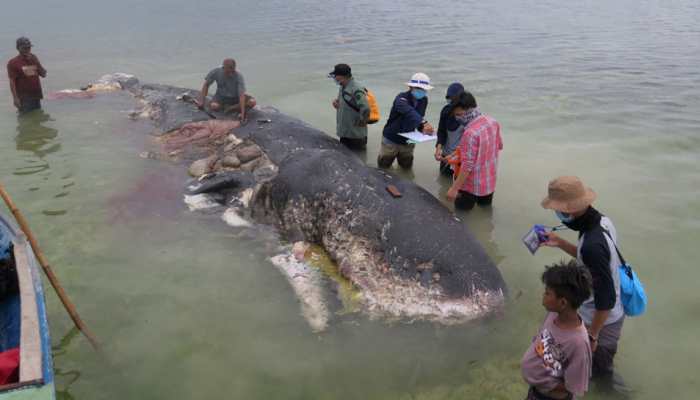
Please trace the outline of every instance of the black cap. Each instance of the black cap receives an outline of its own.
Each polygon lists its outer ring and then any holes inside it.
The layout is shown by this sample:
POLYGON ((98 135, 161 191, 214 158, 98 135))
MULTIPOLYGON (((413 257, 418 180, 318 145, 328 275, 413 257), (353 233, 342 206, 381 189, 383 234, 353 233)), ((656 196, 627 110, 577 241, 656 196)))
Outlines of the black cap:
POLYGON ((350 66, 346 64, 339 64, 335 65, 334 70, 329 73, 329 76, 333 77, 338 76, 344 76, 348 77, 352 75, 350 66))
POLYGON ((24 47, 32 47, 31 41, 26 37, 21 37, 16 40, 16 48, 18 49, 24 47))
POLYGON ((462 84, 458 82, 453 82, 455 83, 450 84, 447 90, 446 95, 446 99, 449 99, 465 91, 465 90, 462 84))

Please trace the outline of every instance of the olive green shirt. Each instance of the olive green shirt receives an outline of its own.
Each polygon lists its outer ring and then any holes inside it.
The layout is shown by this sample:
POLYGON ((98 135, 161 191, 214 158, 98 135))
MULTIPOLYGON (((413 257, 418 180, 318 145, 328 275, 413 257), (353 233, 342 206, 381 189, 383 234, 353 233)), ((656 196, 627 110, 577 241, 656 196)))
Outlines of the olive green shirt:
POLYGON ((367 122, 370 111, 364 87, 358 84, 352 77, 348 82, 345 87, 340 86, 337 100, 338 104, 336 133, 338 137, 354 138, 355 139, 367 137, 367 122))

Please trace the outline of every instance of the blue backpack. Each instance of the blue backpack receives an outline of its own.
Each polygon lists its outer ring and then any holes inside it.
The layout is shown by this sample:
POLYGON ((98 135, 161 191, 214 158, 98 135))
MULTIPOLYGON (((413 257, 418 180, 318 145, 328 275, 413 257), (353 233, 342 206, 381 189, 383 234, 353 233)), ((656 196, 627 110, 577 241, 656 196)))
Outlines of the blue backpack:
POLYGON ((634 317, 642 314, 646 311, 647 299, 644 286, 630 266, 621 254, 615 242, 607 231, 604 230, 613 243, 621 263, 618 267, 619 271, 620 287, 620 295, 625 315, 634 317))

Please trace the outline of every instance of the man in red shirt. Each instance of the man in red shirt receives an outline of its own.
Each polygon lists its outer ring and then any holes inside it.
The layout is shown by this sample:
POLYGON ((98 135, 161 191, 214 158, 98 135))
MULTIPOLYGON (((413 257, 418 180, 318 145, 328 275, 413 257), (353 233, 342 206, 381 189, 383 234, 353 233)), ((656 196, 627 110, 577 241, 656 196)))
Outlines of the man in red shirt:
POLYGON ((8 76, 13 97, 13 103, 20 113, 24 113, 41 108, 41 100, 43 96, 40 80, 40 77, 46 77, 46 71, 41 64, 38 59, 31 51, 32 44, 28 38, 21 37, 16 40, 16 45, 19 55, 8 62, 7 66, 8 76))
POLYGON ((496 184, 499 153, 503 148, 503 144, 500 132, 500 124, 492 118, 481 113, 473 96, 463 92, 455 107, 461 106, 466 112, 462 117, 467 122, 458 147, 460 169, 447 193, 447 198, 454 201, 455 209, 470 211, 476 204, 483 207, 489 207, 492 202, 496 184))

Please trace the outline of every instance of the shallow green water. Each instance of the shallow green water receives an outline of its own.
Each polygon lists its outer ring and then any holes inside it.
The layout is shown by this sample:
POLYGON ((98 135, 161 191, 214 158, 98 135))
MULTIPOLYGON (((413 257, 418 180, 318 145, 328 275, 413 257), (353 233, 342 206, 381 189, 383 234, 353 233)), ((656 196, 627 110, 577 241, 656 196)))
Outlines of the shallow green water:
MULTIPOLYGON (((367 1, 229 2, 149 1, 81 2, 48 1, 6 5, 0 18, 1 59, 11 58, 15 36, 28 34, 50 75, 43 83, 47 92, 81 85, 107 72, 131 72, 143 80, 198 88, 205 73, 227 55, 236 57, 250 89, 262 104, 270 104, 332 133, 335 118, 329 103, 336 89, 324 75, 338 62, 350 62, 357 77, 376 92, 385 118, 394 95, 415 69, 427 72, 436 84, 427 115, 435 122, 447 84, 460 79, 475 95, 482 109, 502 122, 505 143, 493 213, 476 212, 464 218, 495 260, 509 285, 513 300, 500 318, 451 329, 427 324, 389 325, 351 314, 336 317, 327 333, 314 336, 300 315, 292 289, 268 261, 280 243, 268 229, 238 230, 224 226, 217 215, 191 214, 180 200, 184 170, 137 156, 145 148, 145 125, 126 119, 132 104, 124 96, 101 96, 93 100, 45 101, 45 113, 18 120, 11 107, 5 76, 0 77, 0 90, 8 100, 0 106, 0 178, 22 208, 79 311, 106 346, 106 359, 99 358, 73 329, 53 294, 48 295, 59 399, 241 398, 250 399, 395 399, 522 398, 526 389, 519 376, 518 362, 542 318, 539 276, 544 265, 564 255, 548 248, 531 257, 519 240, 533 223, 554 223, 554 216, 538 207, 549 179, 560 174, 578 174, 599 193, 598 207, 615 221, 625 253, 646 282, 652 303, 645 317, 627 320, 618 359, 618 370, 636 392, 635 398, 696 398, 700 296, 697 290, 700 229, 700 71, 700 7, 694 1, 539 2, 535 5, 506 0, 468 4, 450 1, 418 3, 367 1)), ((438 178, 429 145, 417 149, 417 164, 409 177, 440 197, 448 183, 438 178)), ((371 127, 370 147, 364 158, 373 166, 382 126, 371 127)), ((605 398, 594 390, 589 398, 605 398)))

